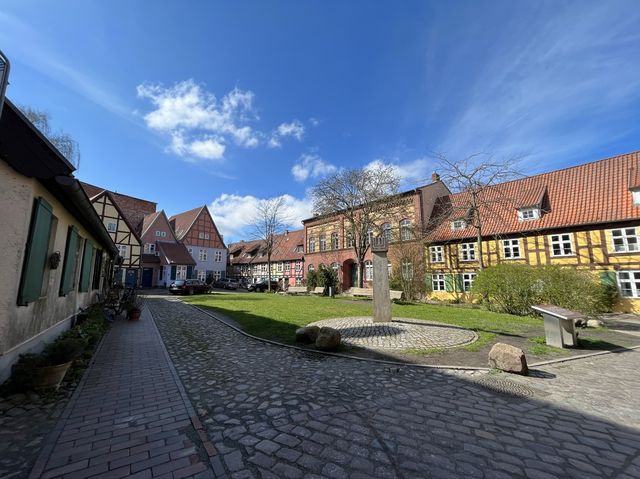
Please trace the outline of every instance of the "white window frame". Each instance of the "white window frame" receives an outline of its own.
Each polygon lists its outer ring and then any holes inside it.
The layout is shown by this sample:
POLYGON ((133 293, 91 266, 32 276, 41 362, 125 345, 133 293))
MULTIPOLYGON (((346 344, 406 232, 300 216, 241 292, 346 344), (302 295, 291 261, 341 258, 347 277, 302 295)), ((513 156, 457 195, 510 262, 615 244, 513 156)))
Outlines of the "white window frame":
POLYGON ((156 254, 156 247, 155 243, 145 243, 144 248, 145 255, 146 254, 156 254))
POLYGON ((308 271, 310 272, 315 271, 315 266, 313 264, 309 264, 308 267, 308 271))
POLYGON ((515 259, 522 259, 522 253, 520 245, 520 239, 502 239, 503 258, 508 260, 515 259), (517 248, 517 256, 513 253, 517 248))
POLYGON ((640 190, 638 189, 632 191, 632 195, 634 206, 640 206, 640 190))
POLYGON ((181 265, 177 265, 176 268, 176 273, 175 278, 176 280, 181 279, 183 280, 186 279, 187 273, 187 266, 181 265))
POLYGON ((283 262, 278 262, 276 268, 277 272, 282 272, 283 270, 283 262))
POLYGON ((217 262, 221 262, 222 260, 222 252, 220 251, 215 251, 214 254, 214 261, 217 262))
POLYGON ((463 273, 462 276, 462 282, 463 292, 467 292, 471 291, 472 286, 474 281, 475 281, 477 274, 478 273, 463 273))
POLYGON ((640 270, 623 270, 616 273, 617 278, 618 288, 621 296, 629 298, 640 298, 640 270), (631 294, 624 294, 628 292, 631 294))
POLYGON ((339 237, 338 233, 335 232, 331 234, 331 248, 332 250, 336 250, 339 249, 339 237))
POLYGON ((467 225, 467 224, 466 220, 462 219, 458 219, 451 222, 451 230, 456 231, 460 231, 466 229, 467 225))
POLYGON ((412 239, 411 226, 411 220, 407 219, 404 219, 399 222, 400 234, 400 240, 403 241, 408 241, 412 239))
POLYGON ((316 246, 316 242, 315 237, 311 237, 310 239, 309 237, 309 253, 311 253, 315 252, 316 246))
POLYGON ((213 272, 214 280, 219 280, 221 277, 221 271, 215 271, 213 272))
POLYGON ((523 208, 518 210, 518 217, 519 221, 532 221, 540 218, 540 208, 531 207, 529 208, 523 208))
POLYGON ((444 263, 444 251, 443 246, 439 245, 441 246, 431 246, 429 247, 431 263, 444 263))
POLYGON ((413 265, 412 261, 408 258, 404 258, 401 262, 401 268, 402 276, 404 280, 409 280, 413 279, 414 272, 413 269, 413 265))
POLYGON ((296 260, 295 269, 298 272, 302 270, 302 261, 300 260, 296 260))
POLYGON ((354 244, 353 240, 353 236, 350 232, 345 238, 345 247, 348 248, 352 248, 354 244))
POLYGON ((445 274, 443 273, 434 273, 436 274, 432 274, 432 291, 437 292, 445 292, 446 290, 446 283, 445 274))
POLYGON ((197 279, 203 282, 206 282, 206 278, 207 274, 206 270, 198 270, 197 275, 197 279))
POLYGON ((158 237, 162 236, 161 235, 161 231, 160 230, 156 230, 155 232, 155 236, 158 237))
POLYGON ((107 222, 106 228, 108 232, 117 232, 117 223, 111 222, 107 222))
POLYGON ((325 251, 326 249, 326 236, 325 234, 321 234, 319 237, 319 251, 325 251))
POLYGON ((462 243, 460 246, 460 253, 461 261, 476 261, 476 242, 471 242, 469 243, 462 243))
POLYGON ((381 231, 382 235, 386 240, 387 243, 391 242, 393 238, 392 237, 392 227, 390 223, 385 223, 381 225, 381 231))
POLYGON ((552 257, 560 257, 573 256, 574 254, 572 233, 563 233, 559 234, 549 235, 550 248, 551 250, 550 252, 552 257), (556 254, 556 248, 560 251, 556 254), (568 244, 568 253, 566 250, 568 244))
POLYGON ((207 261, 207 257, 208 257, 206 249, 200 249, 199 252, 199 261, 207 261))
POLYGON ((365 269, 364 267, 365 272, 364 277, 365 281, 372 281, 373 279, 373 265, 372 261, 368 260, 364 263, 365 269))
POLYGON ((619 253, 636 252, 640 251, 640 246, 636 228, 634 227, 630 227, 626 228, 611 229, 612 247, 612 251, 615 253, 619 253), (618 246, 616 246, 616 239, 620 240, 618 246))
POLYGON ((291 265, 290 261, 286 261, 284 264, 284 271, 287 273, 289 273, 291 269, 291 265))
POLYGON ((118 244, 116 245, 119 251, 119 256, 120 256, 124 259, 128 259, 129 257, 129 245, 122 244, 118 244))

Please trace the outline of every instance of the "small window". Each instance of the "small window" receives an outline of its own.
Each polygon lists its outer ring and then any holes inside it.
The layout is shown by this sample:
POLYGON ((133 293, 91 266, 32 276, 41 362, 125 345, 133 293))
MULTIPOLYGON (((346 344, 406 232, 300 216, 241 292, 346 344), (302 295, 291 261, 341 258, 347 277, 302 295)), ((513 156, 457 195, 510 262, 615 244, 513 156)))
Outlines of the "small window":
POLYGON ((221 262, 222 260, 222 252, 220 251, 215 251, 214 254, 214 261, 217 262, 221 262))
POLYGON ((302 261, 298 260, 296 260, 295 267, 296 271, 298 272, 302 270, 302 261))
POLYGON ((119 256, 120 256, 124 259, 128 259, 129 255, 129 249, 128 245, 118 244, 117 247, 119 252, 119 256))
POLYGON ((551 247, 551 252, 552 256, 568 256, 573 255, 571 236, 570 234, 561 234, 557 235, 550 235, 551 247))
POLYGON ((640 190, 636 190, 632 191, 633 202, 635 206, 640 206, 640 190))
POLYGON ((636 228, 625 228, 623 229, 616 229, 612 231, 613 248, 615 252, 634 252, 639 250, 638 242, 638 238, 636 235, 636 228))
POLYGON ((467 222, 466 221, 462 219, 457 219, 459 220, 452 221, 451 224, 451 229, 454 231, 464 230, 467 226, 467 222))
POLYGON ((391 224, 389 223, 384 223, 381 227, 381 233, 382 235, 385 239, 387 243, 391 242, 392 240, 392 233, 391 224))
POLYGON ((465 243, 460 245, 461 255, 461 261, 474 261, 476 258, 476 243, 465 243))
POLYGON ((523 208, 518 210, 518 219, 521 221, 529 221, 538 219, 540 216, 540 212, 539 208, 523 208))
POLYGON ((319 236, 319 247, 320 251, 325 251, 326 249, 326 238, 324 234, 323 234, 319 236))
POLYGON ((176 279, 186 279, 187 273, 187 266, 177 266, 176 269, 176 279))
POLYGON ((204 234, 203 232, 199 232, 198 234, 198 238, 200 239, 204 239, 204 234))
POLYGON ((365 280, 368 281, 372 281, 373 279, 373 265, 371 261, 365 261, 365 280))
POLYGON ((206 240, 210 239, 210 234, 208 233, 204 233, 204 239, 206 240))
POLYGON ((282 262, 278 262, 277 265, 277 272, 282 272, 283 270, 283 264, 282 262))
POLYGON ((156 252, 156 247, 155 243, 146 243, 144 247, 144 253, 147 254, 155 254, 156 252))
POLYGON ((367 231, 366 239, 367 243, 365 244, 370 245, 373 239, 373 228, 371 227, 369 227, 367 231))
POLYGON ((166 232, 162 231, 161 233, 161 237, 166 237, 166 232))
POLYGON ((207 254, 207 250, 205 249, 200 249, 199 252, 199 261, 206 261, 208 256, 207 254))
POLYGON ((337 273, 339 268, 338 264, 335 262, 331 264, 331 267, 334 272, 337 273))
POLYGON ((402 276, 404 280, 411 280, 413 277, 413 265, 410 259, 406 258, 402 261, 401 265, 402 271, 402 276))
POLYGON ((107 231, 112 232, 116 232, 117 228, 117 224, 114 222, 108 222, 107 225, 107 231))
POLYGON ((338 233, 335 232, 331 234, 331 249, 333 250, 337 250, 339 247, 339 240, 338 233))
POLYGON ((625 297, 629 297, 636 298, 640 297, 640 271, 619 271, 618 274, 618 283, 621 296, 625 297))
POLYGON ((284 271, 287 273, 289 273, 291 269, 291 263, 288 261, 287 260, 284 264, 284 271))
POLYGON ((443 274, 433 274, 432 277, 432 290, 435 291, 446 291, 445 275, 443 274))
POLYGON ((353 235, 350 233, 346 235, 345 242, 345 247, 348 248, 352 248, 354 245, 353 239, 353 235))
POLYGON ((161 237, 161 234, 162 232, 158 230, 155 231, 155 236, 157 237, 161 237))
POLYGON ((444 261, 443 250, 443 246, 431 246, 430 249, 430 254, 431 262, 434 263, 443 263, 444 261))
POLYGON ((316 246, 316 241, 314 237, 311 237, 309 240, 309 252, 311 253, 315 252, 316 246))
POLYGON ((311 272, 315 270, 315 268, 313 264, 310 264, 308 267, 308 271, 311 272))
POLYGON ((476 273, 463 273, 462 276, 462 280, 463 292, 467 292, 471 291, 473 283, 476 277, 476 273))
POLYGON ((404 219, 399 222, 400 232, 400 239, 403 241, 408 241, 412 239, 411 225, 411 221, 408 219, 404 219))
POLYGON ((503 254, 505 259, 514 259, 521 258, 519 239, 506 239, 502 240, 503 248, 503 254))

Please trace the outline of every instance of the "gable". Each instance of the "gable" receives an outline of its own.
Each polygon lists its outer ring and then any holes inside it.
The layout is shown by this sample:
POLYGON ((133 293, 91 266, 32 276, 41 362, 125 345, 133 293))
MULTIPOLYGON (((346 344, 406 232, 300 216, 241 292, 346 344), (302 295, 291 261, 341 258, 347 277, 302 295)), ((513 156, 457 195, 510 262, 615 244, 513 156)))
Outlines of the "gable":
POLYGON ((146 225, 142 235, 142 239, 143 243, 152 243, 156 241, 168 242, 169 243, 177 243, 177 240, 170 225, 167 217, 163 210, 153 215, 156 216, 146 225), (160 232, 159 236, 156 232, 160 232))
POLYGON ((225 248, 224 241, 206 207, 202 207, 200 211, 181 238, 187 245, 224 249, 225 248))

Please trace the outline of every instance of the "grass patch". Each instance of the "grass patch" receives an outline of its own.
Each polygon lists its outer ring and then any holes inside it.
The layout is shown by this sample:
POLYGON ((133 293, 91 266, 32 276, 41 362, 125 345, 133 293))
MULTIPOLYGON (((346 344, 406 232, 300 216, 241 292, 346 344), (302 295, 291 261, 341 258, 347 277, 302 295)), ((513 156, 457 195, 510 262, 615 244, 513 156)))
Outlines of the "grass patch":
MULTIPOLYGON (((233 293, 221 295, 210 294, 187 297, 183 300, 189 303, 221 312, 239 323, 244 330, 253 335, 287 343, 293 343, 295 329, 318 320, 351 316, 372 316, 372 301, 344 301, 332 298, 313 296, 292 296, 263 293, 233 293)), ((455 308, 444 305, 422 304, 392 304, 392 313, 394 317, 405 317, 449 324, 477 331, 479 335, 479 341, 464 348, 480 348, 495 338, 496 334, 519 335, 540 328, 543 322, 539 319, 532 317, 520 317, 478 309, 455 308)))
POLYGON ((547 345, 546 342, 545 336, 537 336, 531 337, 528 341, 534 344, 527 348, 527 352, 535 356, 542 357, 560 356, 569 354, 568 350, 547 345))
POLYGON ((461 347, 468 351, 478 351, 487 345, 492 343, 495 341, 497 334, 495 333, 483 331, 476 331, 478 335, 478 339, 473 343, 461 347))

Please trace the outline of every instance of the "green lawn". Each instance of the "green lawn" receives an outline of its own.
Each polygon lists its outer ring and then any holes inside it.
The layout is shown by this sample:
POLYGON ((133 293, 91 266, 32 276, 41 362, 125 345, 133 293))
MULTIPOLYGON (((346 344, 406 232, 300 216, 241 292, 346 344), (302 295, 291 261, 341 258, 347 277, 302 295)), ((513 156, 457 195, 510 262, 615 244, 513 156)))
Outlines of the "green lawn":
MULTIPOLYGON (((219 311, 237 321, 247 333, 265 338, 293 344, 295 329, 318 320, 339 317, 372 315, 372 303, 368 301, 351 301, 347 299, 310 296, 287 296, 264 293, 245 293, 213 294, 186 297, 185 302, 219 311)), ((459 326, 477 331, 480 337, 476 347, 489 343, 497 334, 518 335, 540 329, 542 325, 541 320, 531 317, 521 317, 491 312, 479 309, 442 305, 420 304, 394 304, 392 308, 392 316, 421 319, 459 326)))

